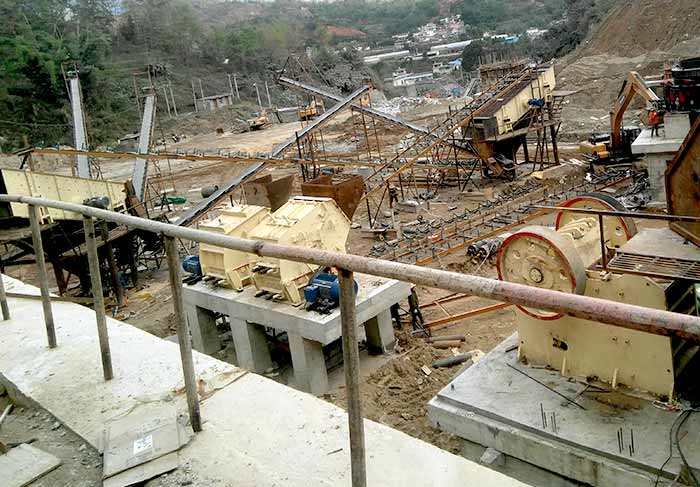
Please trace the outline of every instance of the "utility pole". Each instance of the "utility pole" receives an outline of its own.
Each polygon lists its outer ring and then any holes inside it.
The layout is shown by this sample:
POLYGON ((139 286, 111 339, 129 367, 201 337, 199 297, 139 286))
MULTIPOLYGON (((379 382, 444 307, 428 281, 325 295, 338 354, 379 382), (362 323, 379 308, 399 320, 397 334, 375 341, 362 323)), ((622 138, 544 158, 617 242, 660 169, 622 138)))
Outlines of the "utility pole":
POLYGON ((254 83, 254 85, 257 97, 258 104, 260 109, 262 110, 262 105, 260 97, 259 89, 258 88, 257 83, 254 83))
POLYGON ((174 113, 177 118, 178 114, 178 113, 175 100, 174 97, 172 87, 170 81, 168 81, 168 86, 170 94, 172 106, 174 113))
POLYGON ((162 86, 162 89, 164 97, 166 103, 166 107, 169 117, 172 118, 171 110, 170 107, 170 103, 168 99, 168 95, 165 86, 162 86))
POLYGON ((203 105, 203 109, 206 109, 206 107, 204 104, 204 96, 202 84, 201 77, 199 80, 199 85, 201 97, 202 102, 204 106, 203 105))
POLYGON ((265 86, 268 102, 268 107, 271 108, 272 108, 271 98, 269 89, 267 81, 265 81, 265 86))
POLYGON ((237 82, 236 75, 234 72, 233 77, 233 79, 236 96, 239 102, 240 100, 240 96, 238 87, 237 82))
POLYGON ((191 80, 192 91, 194 102, 195 112, 198 112, 198 109, 197 100, 194 82, 195 81, 191 80))
POLYGON ((231 74, 229 73, 227 73, 228 82, 230 90, 231 95, 232 99, 234 95, 234 91, 232 83, 231 74))
POLYGON ((141 109, 139 92, 137 83, 136 79, 136 75, 132 75, 132 77, 135 95, 136 103, 137 103, 138 113, 141 114, 141 109))

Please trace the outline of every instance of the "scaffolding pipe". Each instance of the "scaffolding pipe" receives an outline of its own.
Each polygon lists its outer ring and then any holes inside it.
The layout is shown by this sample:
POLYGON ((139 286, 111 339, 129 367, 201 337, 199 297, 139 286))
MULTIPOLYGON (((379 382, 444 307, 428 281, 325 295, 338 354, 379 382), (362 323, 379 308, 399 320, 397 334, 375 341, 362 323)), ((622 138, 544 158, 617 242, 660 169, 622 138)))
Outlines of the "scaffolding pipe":
POLYGON ((194 432, 202 432, 202 426, 195 373, 189 325, 185 315, 183 302, 181 268, 175 238, 165 235, 164 242, 168 263, 170 284, 172 295, 175 319, 177 328, 177 334, 182 365, 187 402, 191 426, 194 432))
POLYGON ((47 339, 49 348, 56 348, 57 344, 54 321, 51 304, 47 272, 39 219, 39 208, 33 205, 29 204, 28 210, 33 242, 36 264, 37 274, 39 279, 45 325, 47 333, 47 339))
POLYGON ((113 379, 113 371, 107 325, 106 322, 104 297, 101 279, 100 264, 97 246, 95 224, 93 218, 87 216, 83 216, 83 223, 86 243, 89 268, 96 321, 103 371, 105 381, 113 379))
POLYGON ((654 334, 681 338, 700 343, 700 318, 676 313, 579 295, 537 288, 478 276, 468 275, 354 255, 231 237, 159 222, 73 203, 16 195, 0 195, 0 201, 48 207, 74 212, 171 237, 203 243, 262 256, 345 269, 353 272, 373 275, 490 299, 565 314, 584 319, 654 334))
POLYGON ((353 276, 353 272, 340 268, 339 273, 342 338, 343 361, 345 376, 345 383, 347 394, 347 410, 348 414, 352 487, 367 487, 366 471, 365 440, 364 436, 363 419, 361 409, 359 372, 360 368, 359 352, 357 335, 355 282, 353 276))
POLYGON ((2 312, 3 320, 9 320, 10 318, 9 305, 8 307, 7 297, 4 285, 2 274, 0 272, 0 305, 2 312))

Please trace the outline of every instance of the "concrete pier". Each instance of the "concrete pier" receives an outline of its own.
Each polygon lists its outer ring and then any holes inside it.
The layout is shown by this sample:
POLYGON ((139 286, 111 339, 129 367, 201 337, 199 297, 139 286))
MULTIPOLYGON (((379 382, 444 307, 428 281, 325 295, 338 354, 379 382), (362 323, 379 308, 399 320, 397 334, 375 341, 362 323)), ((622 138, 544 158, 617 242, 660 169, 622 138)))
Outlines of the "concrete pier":
MULTIPOLYGON (((669 432, 680 412, 656 407, 650 400, 632 391, 621 392, 587 386, 551 370, 530 367, 517 361, 517 333, 503 342, 473 366, 458 376, 429 402, 428 414, 432 424, 463 439, 463 453, 467 458, 489 464, 493 468, 524 481, 539 485, 587 485, 603 487, 654 487, 657 475, 669 454, 669 432), (621 446, 617 435, 620 430, 624 438, 621 446), (635 449, 630 449, 630 438, 633 434, 635 449)), ((700 416, 692 415, 684 426, 687 431, 682 447, 694 471, 700 467, 700 416)), ((677 454, 664 465, 660 485, 666 485, 681 472, 683 467, 677 454)))
MULTIPOLYGON (((323 351, 323 347, 341 338, 340 310, 336 309, 327 315, 305 310, 303 306, 296 307, 284 302, 276 302, 255 296, 257 291, 252 285, 240 292, 203 282, 183 287, 183 298, 192 333, 194 349, 206 353, 214 353, 221 348, 215 322, 216 313, 228 315, 238 366, 259 373, 265 372, 271 364, 265 331, 265 327, 287 332, 296 386, 304 391, 319 395, 328 392, 328 381, 323 351)), ((404 300, 411 293, 409 284, 399 281, 357 274, 356 279, 359 287, 356 300, 357 322, 363 324, 369 350, 376 353, 387 353, 395 342, 390 310, 391 306, 404 300)))

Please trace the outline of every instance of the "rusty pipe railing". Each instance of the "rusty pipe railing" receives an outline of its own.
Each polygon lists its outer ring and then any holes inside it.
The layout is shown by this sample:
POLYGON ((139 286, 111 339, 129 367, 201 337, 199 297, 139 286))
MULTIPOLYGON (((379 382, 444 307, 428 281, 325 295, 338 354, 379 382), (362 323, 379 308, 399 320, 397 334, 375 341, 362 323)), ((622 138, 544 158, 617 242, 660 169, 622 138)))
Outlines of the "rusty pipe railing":
POLYGON ((176 238, 204 243, 263 256, 345 269, 354 272, 390 278, 422 285, 565 314, 585 319, 659 335, 673 336, 700 343, 700 318, 671 312, 584 296, 542 289, 498 280, 348 254, 264 242, 226 236, 99 209, 78 204, 24 196, 0 195, 0 201, 61 209, 176 238))
MULTIPOLYGON (((38 207, 54 208, 80 214, 85 218, 96 218, 163 235, 166 239, 175 312, 178 323, 178 335, 191 423, 195 431, 201 431, 201 421, 188 328, 182 309, 179 269, 175 251, 174 238, 193 241, 264 256, 324 266, 333 266, 340 270, 341 292, 341 313, 343 346, 346 362, 346 380, 349 386, 347 403, 350 439, 351 473, 353 487, 364 487, 366 483, 366 470, 363 421, 360 406, 355 313, 351 304, 354 294, 351 284, 353 272, 384 277, 525 306, 547 310, 622 327, 660 335, 673 336, 700 343, 700 318, 659 310, 583 296, 542 289, 486 278, 353 255, 231 237, 155 221, 78 204, 24 196, 0 195, 0 202, 27 204, 33 218, 36 248, 43 254, 37 216, 38 207)), ((49 344, 55 346, 50 298, 47 289, 45 266, 39 265, 38 269, 42 283, 42 292, 49 344)), ((6 298, 0 277, 0 298, 4 319, 10 318, 6 298)), ((103 348, 103 363, 107 359, 103 348)))

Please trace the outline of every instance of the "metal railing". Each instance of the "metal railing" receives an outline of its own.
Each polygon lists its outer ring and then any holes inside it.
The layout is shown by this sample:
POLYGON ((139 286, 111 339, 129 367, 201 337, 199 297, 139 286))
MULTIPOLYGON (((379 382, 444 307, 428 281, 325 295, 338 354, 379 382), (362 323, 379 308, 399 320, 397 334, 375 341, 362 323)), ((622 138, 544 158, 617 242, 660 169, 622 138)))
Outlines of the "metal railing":
MULTIPOLYGON (((567 314, 576 317, 649 333, 680 338, 700 343, 700 318, 696 317, 584 296, 553 291, 492 279, 354 255, 225 236, 77 204, 24 196, 0 195, 0 202, 28 204, 49 347, 57 347, 45 259, 43 254, 37 207, 49 207, 82 214, 84 225, 92 280, 97 326, 105 380, 112 379, 111 357, 102 297, 102 288, 97 267, 97 249, 93 218, 116 223, 162 235, 165 241, 184 379, 190 419, 194 431, 201 431, 202 427, 197 393, 189 327, 183 311, 181 269, 175 239, 187 240, 269 257, 338 268, 341 295, 340 306, 345 377, 348 393, 347 404, 349 423, 352 486, 366 487, 364 432, 359 393, 359 355, 355 309, 354 272, 383 277, 514 304, 567 314)), ((0 278, 0 303, 4 320, 10 317, 5 291, 0 278)))

